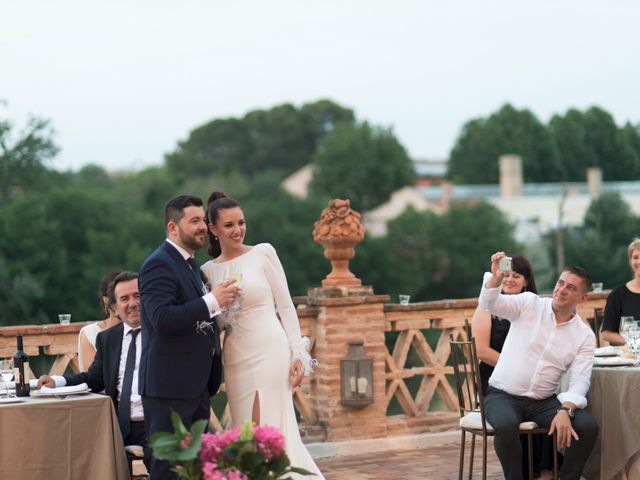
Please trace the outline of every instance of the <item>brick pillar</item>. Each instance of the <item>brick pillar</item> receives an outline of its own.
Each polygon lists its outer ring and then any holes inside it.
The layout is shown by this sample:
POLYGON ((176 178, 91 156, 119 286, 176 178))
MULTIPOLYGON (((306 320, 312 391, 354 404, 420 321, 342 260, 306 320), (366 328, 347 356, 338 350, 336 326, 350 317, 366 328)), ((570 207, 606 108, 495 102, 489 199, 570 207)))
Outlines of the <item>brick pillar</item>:
POLYGON ((318 309, 316 329, 316 340, 314 354, 318 361, 313 399, 319 422, 326 428, 328 442, 381 437, 386 436, 385 364, 386 347, 385 342, 385 317, 382 304, 390 299, 388 295, 375 295, 371 286, 362 287, 326 287, 309 289, 307 302, 318 309), (347 353, 349 341, 363 340, 366 355, 373 359, 373 404, 360 408, 346 407, 341 404, 340 361, 347 353))
POLYGON ((363 240, 366 231, 360 222, 360 214, 351 209, 349 199, 332 199, 314 226, 314 241, 324 246, 324 255, 332 263, 332 271, 322 282, 323 287, 310 289, 306 301, 317 309, 315 355, 318 361, 315 386, 312 391, 315 410, 320 424, 326 428, 328 441, 382 437, 386 436, 385 365, 385 319, 383 303, 389 300, 389 295, 374 295, 372 287, 363 287, 361 280, 348 270, 348 262, 355 254, 355 246, 363 240), (340 361, 346 356, 349 342, 363 341, 365 354, 373 360, 373 403, 364 407, 345 407, 341 403, 340 361))

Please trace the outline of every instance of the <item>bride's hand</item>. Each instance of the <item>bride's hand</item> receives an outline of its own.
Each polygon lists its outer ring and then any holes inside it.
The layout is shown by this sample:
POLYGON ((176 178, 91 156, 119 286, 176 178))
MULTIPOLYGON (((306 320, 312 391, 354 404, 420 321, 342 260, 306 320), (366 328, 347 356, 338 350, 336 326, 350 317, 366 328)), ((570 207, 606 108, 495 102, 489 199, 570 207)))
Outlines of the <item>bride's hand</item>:
POLYGON ((291 363, 289 374, 289 378, 292 389, 294 389, 302 383, 302 379, 304 375, 304 370, 301 362, 298 358, 291 363))

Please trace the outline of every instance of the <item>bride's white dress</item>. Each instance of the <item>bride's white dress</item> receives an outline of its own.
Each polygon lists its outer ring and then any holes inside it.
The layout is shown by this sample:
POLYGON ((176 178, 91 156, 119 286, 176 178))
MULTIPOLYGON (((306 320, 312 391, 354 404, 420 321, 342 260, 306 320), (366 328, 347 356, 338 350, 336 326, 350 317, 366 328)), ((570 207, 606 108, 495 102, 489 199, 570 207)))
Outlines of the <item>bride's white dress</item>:
POLYGON ((233 426, 239 426, 244 420, 252 418, 253 403, 256 396, 260 407, 260 424, 276 426, 283 432, 291 465, 307 469, 317 475, 293 478, 324 479, 301 440, 295 415, 291 387, 289 383, 289 370, 292 358, 300 358, 307 371, 311 369, 312 362, 301 336, 299 322, 290 296, 284 271, 274 248, 269 244, 264 243, 256 245, 244 254, 229 261, 221 262, 209 261, 201 267, 213 287, 236 272, 242 272, 241 288, 243 292, 239 308, 223 316, 222 321, 232 326, 226 330, 223 352, 224 376, 233 426))

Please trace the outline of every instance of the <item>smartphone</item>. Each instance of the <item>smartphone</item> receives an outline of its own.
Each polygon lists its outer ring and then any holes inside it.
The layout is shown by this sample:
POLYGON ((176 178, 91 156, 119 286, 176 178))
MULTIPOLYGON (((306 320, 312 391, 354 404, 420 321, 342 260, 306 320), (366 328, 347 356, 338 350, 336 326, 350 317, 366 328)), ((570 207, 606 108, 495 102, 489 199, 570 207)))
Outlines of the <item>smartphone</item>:
POLYGON ((499 260, 499 270, 504 272, 513 270, 512 269, 512 258, 510 257, 505 257, 507 256, 503 257, 499 260))

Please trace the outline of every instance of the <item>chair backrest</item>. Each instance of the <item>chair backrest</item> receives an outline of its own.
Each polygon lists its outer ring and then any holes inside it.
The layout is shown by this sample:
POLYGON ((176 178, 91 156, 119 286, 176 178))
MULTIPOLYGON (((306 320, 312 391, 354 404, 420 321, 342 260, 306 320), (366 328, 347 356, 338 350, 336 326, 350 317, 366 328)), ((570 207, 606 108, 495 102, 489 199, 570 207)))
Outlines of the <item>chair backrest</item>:
POLYGON ((451 356, 455 379, 459 405, 459 409, 461 418, 472 412, 479 412, 481 417, 482 427, 483 431, 486 431, 486 422, 484 416, 484 400, 482 392, 478 358, 475 343, 475 338, 471 337, 467 340, 455 340, 452 334, 450 337, 451 356))
POLYGON ((472 329, 468 319, 466 318, 465 317, 464 324, 464 330, 466 334, 466 339, 469 340, 472 338, 472 329))
POLYGON ((601 343, 600 339, 601 329, 602 322, 604 318, 604 308, 596 308, 594 311, 594 324, 593 326, 596 339, 596 347, 601 347, 601 343))

